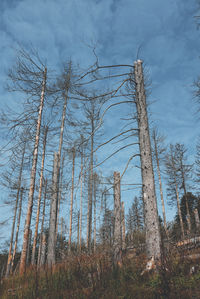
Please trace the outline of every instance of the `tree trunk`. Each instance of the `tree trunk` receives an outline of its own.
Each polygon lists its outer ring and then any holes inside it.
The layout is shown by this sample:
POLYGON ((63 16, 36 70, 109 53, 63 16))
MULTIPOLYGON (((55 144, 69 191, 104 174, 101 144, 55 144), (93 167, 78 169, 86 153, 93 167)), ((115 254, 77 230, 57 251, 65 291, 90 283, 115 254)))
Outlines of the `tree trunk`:
POLYGON ((160 164, 158 154, 157 143, 156 139, 156 135, 154 133, 153 138, 154 144, 155 154, 157 169, 158 176, 159 182, 160 194, 162 207, 163 219, 164 223, 164 227, 167 237, 168 235, 166 219, 166 216, 164 200, 163 193, 162 184, 160 168, 160 164))
POLYGON ((91 134, 91 144, 90 163, 90 170, 89 179, 88 198, 88 205, 87 222, 87 247, 88 251, 90 251, 91 243, 92 222, 92 211, 93 193, 93 156, 94 138, 94 120, 92 117, 91 122, 91 129, 92 127, 91 134))
POLYGON ((17 224, 16 234, 14 248, 12 258, 11 266, 11 270, 10 270, 12 274, 13 270, 14 262, 17 248, 18 238, 20 224, 21 216, 22 203, 23 197, 23 188, 21 188, 20 198, 19 207, 18 217, 17 224))
POLYGON ((56 239, 57 241, 58 228, 59 220, 59 216, 60 206, 62 195, 62 189, 63 177, 63 173, 64 165, 65 155, 63 155, 62 162, 60 177, 60 184, 58 194, 58 206, 57 217, 56 232, 56 239))
POLYGON ((177 206, 179 217, 181 230, 182 238, 185 239, 184 227, 183 222, 181 211, 180 204, 179 194, 178 189, 177 182, 175 181, 176 188, 176 192, 177 206))
POLYGON ((39 187, 38 201, 37 206, 37 214, 36 218, 35 231, 33 243, 32 253, 32 257, 31 261, 32 265, 35 264, 35 257, 37 241, 38 232, 39 218, 40 212, 40 208, 42 193, 43 180, 44 164, 45 159, 46 143, 47 137, 48 127, 46 127, 44 136, 43 149, 42 159, 41 166, 40 178, 39 187))
POLYGON ((121 265, 122 260, 121 259, 121 254, 122 251, 121 244, 121 200, 120 179, 120 173, 118 172, 114 172, 114 232, 113 259, 115 265, 121 265))
POLYGON ((94 177, 94 237, 93 235, 94 241, 94 254, 96 251, 96 191, 97 185, 96 187, 97 183, 97 175, 95 172, 94 177))
POLYGON ((69 241, 68 243, 69 247, 69 251, 71 251, 71 244, 72 230, 72 226, 73 210, 73 202, 74 186, 74 177, 75 161, 75 148, 72 149, 73 155, 73 159, 72 174, 72 179, 71 194, 71 198, 70 213, 70 220, 69 235, 69 241))
POLYGON ((143 61, 139 60, 134 63, 134 68, 135 90, 136 94, 135 97, 137 109, 137 117, 139 132, 139 142, 141 162, 142 181, 142 185, 144 206, 145 226, 146 230, 146 249, 148 258, 153 258, 156 260, 160 260, 161 254, 161 243, 159 227, 158 215, 154 180, 152 160, 149 130, 147 111, 146 104, 146 97, 144 83, 143 70, 142 66, 142 62, 143 61))
POLYGON ((122 216, 121 223, 122 239, 122 249, 125 249, 126 245, 126 240, 125 242, 126 237, 125 228, 125 217, 124 206, 124 202, 122 202, 121 205, 122 205, 121 210, 121 218, 122 216))
POLYGON ((32 165, 31 176, 29 193, 28 200, 28 207, 26 219, 25 229, 24 231, 23 244, 20 263, 19 273, 21 274, 25 273, 26 267, 26 259, 28 246, 29 234, 30 227, 31 223, 32 211, 34 194, 35 182, 37 165, 38 151, 39 141, 40 135, 40 131, 42 116, 43 107, 44 103, 44 99, 46 84, 47 69, 45 67, 44 73, 40 103, 40 105, 38 115, 37 125, 35 139, 35 143, 34 148, 32 165))
POLYGON ((194 212, 195 219, 196 231, 199 232, 200 225, 199 214, 197 209, 195 209, 194 212))
POLYGON ((37 267, 41 266, 40 265, 41 254, 42 242, 42 237, 44 224, 45 214, 45 206, 46 202, 47 188, 47 178, 44 183, 45 188, 44 193, 44 200, 43 205, 42 220, 40 234, 40 242, 38 252, 37 267))
POLYGON ((55 257, 56 251, 55 253, 56 247, 56 241, 55 237, 56 233, 57 213, 57 204, 58 204, 57 200, 58 196, 57 197, 58 191, 57 179, 58 177, 58 166, 59 154, 55 152, 54 155, 53 177, 52 184, 52 193, 51 204, 50 213, 49 230, 48 243, 48 247, 47 262, 48 266, 53 266, 51 265, 55 264, 55 257))
POLYGON ((31 244, 32 235, 32 231, 30 228, 29 234, 28 245, 27 252, 26 261, 26 265, 29 265, 30 260, 30 256, 31 244))
POLYGON ((42 233, 42 237, 41 250, 40 267, 41 265, 42 267, 45 263, 46 248, 46 237, 45 233, 42 233))
POLYGON ((78 217, 77 222, 77 248, 79 251, 80 245, 79 244, 80 236, 79 238, 80 226, 80 211, 78 211, 77 219, 78 217))
POLYGON ((80 252, 82 248, 82 196, 83 180, 83 154, 81 151, 81 179, 80 194, 80 230, 79 237, 80 235, 79 247, 80 252))
POLYGON ((25 150, 26 146, 26 142, 24 143, 24 147, 23 149, 21 162, 19 174, 18 181, 17 193, 16 198, 15 208, 13 221, 11 235, 10 245, 9 249, 7 265, 5 277, 9 277, 7 276, 9 275, 12 261, 12 251, 13 241, 15 226, 17 211, 19 198, 19 194, 21 189, 21 183, 22 175, 24 160, 25 150))

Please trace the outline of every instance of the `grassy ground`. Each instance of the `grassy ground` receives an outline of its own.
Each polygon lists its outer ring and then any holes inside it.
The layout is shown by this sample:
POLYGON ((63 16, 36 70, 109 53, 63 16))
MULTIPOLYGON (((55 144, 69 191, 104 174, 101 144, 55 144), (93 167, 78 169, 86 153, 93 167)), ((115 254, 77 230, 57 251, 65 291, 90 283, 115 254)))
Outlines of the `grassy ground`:
POLYGON ((195 298, 200 298, 200 272, 196 261, 188 261, 183 258, 172 256, 165 260, 163 267, 161 267, 159 272, 152 272, 141 275, 146 263, 145 256, 142 255, 131 259, 125 259, 122 268, 113 268, 111 261, 107 256, 101 255, 82 256, 72 257, 50 269, 41 269, 37 271, 34 267, 28 268, 24 276, 10 276, 9 279, 3 280, 0 289, 2 299, 13 298, 25 298, 29 299, 34 298, 40 299, 73 298, 89 298, 128 299, 147 298, 151 299, 156 298, 186 299, 195 298), (190 274, 191 265, 195 265, 196 274, 190 274))

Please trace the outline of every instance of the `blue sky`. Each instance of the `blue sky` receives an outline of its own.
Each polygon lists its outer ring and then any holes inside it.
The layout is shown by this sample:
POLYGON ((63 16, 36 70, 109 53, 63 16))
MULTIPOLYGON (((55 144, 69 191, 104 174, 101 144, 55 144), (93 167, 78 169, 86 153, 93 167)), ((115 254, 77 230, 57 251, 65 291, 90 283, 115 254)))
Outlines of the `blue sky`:
MULTIPOLYGON (((15 49, 20 44, 26 48, 31 42, 51 68, 57 68, 64 61, 71 57, 74 62, 86 67, 95 61, 89 46, 96 45, 101 64, 118 64, 125 63, 132 64, 137 57, 138 48, 142 47, 138 56, 143 59, 152 81, 150 101, 154 104, 150 105, 151 121, 158 126, 161 133, 167 136, 167 142, 183 142, 189 150, 190 161, 194 161, 195 145, 199 131, 199 123, 195 114, 196 107, 192 99, 192 83, 200 74, 200 59, 199 55, 200 41, 199 37, 200 32, 197 28, 194 16, 198 14, 197 0, 171 0, 165 1, 153 0, 51 0, 1 0, 0 5, 0 58, 1 62, 0 73, 0 101, 2 106, 12 100, 12 96, 5 92, 4 87, 6 80, 6 70, 11 67, 15 57, 15 49)), ((116 124, 116 120, 107 121, 108 127, 112 129, 116 124)), ((172 219, 175 211, 167 210, 168 221, 172 219)), ((124 168, 119 162, 123 160, 125 154, 121 154, 118 161, 120 170, 124 168)))

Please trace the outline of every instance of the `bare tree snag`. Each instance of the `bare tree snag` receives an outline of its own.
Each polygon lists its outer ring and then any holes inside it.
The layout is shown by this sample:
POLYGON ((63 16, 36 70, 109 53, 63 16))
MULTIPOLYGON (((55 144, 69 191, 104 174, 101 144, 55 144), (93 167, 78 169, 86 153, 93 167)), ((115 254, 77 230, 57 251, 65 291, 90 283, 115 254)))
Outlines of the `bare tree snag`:
POLYGON ((43 205, 42 220, 40 234, 40 242, 38 252, 37 266, 39 267, 40 265, 41 252, 42 244, 42 237, 44 225, 45 213, 46 200, 47 190, 47 178, 44 182, 44 198, 43 205))
POLYGON ((36 248, 38 232, 39 218, 40 212, 40 208, 42 193, 43 180, 44 164, 45 159, 46 143, 48 128, 47 126, 45 129, 45 131, 43 145, 42 161, 41 164, 40 178, 39 187, 38 201, 37 206, 37 214, 36 219, 35 230, 33 242, 32 253, 31 263, 32 265, 35 264, 35 258, 36 248))
POLYGON ((69 240, 68 244, 69 248, 69 251, 71 251, 71 245, 72 229, 72 225, 73 209, 73 202, 74 186, 74 177, 75 161, 75 148, 72 149, 73 157, 72 173, 72 179, 71 194, 70 212, 70 219, 69 234, 69 240))
POLYGON ((158 215, 154 180, 152 160, 149 130, 147 111, 146 104, 146 98, 144 82, 142 62, 141 60, 137 60, 134 64, 135 97, 137 110, 137 117, 139 133, 139 142, 141 163, 142 181, 142 185, 144 205, 144 213, 146 233, 146 246, 147 256, 150 260, 153 256, 156 260, 160 260, 161 254, 161 243, 159 227, 158 215))
POLYGON ((23 244, 20 263, 19 272, 21 274, 25 273, 26 267, 26 259, 28 246, 29 234, 30 227, 32 214, 33 201, 34 195, 35 182, 37 165, 38 151, 41 124, 44 101, 45 91, 46 85, 47 69, 45 68, 43 76, 42 89, 38 114, 37 126, 36 130, 35 141, 33 156, 32 165, 31 176, 29 193, 28 200, 28 206, 26 220, 25 229, 24 231, 23 244))
POLYGON ((161 200, 162 208, 163 217, 164 227, 167 237, 168 237, 167 225, 166 218, 165 206, 164 201, 163 192, 161 176, 160 167, 159 155, 158 151, 157 138, 156 130, 153 130, 152 139, 153 139, 154 147, 155 157, 157 169, 158 179, 159 180, 160 196, 161 200))
POLYGON ((52 186, 52 194, 50 211, 49 230, 48 243, 48 247, 47 262, 48 266, 53 266, 51 265, 55 264, 55 258, 56 240, 55 238, 56 234, 57 212, 57 204, 58 204, 57 200, 58 196, 57 197, 58 189, 57 181, 58 175, 58 166, 59 154, 55 152, 54 155, 53 175, 52 186))
POLYGON ((176 195, 177 202, 177 206, 179 217, 179 218, 181 229, 182 238, 185 239, 185 235, 183 221, 181 210, 180 203, 180 201, 178 187, 177 183, 175 180, 176 195))
POLYGON ((96 195, 97 191, 97 179, 98 177, 96 173, 94 173, 94 237, 93 235, 94 241, 94 254, 96 251, 96 199, 97 193, 96 195))
POLYGON ((24 144, 24 148, 23 149, 21 163, 19 173, 18 181, 17 192, 15 206, 14 216, 13 221, 11 233, 11 237, 9 250, 8 257, 7 265, 5 277, 9 277, 7 276, 9 275, 12 261, 12 251, 13 241, 15 226, 17 212, 19 197, 20 192, 21 188, 22 170, 23 172, 24 158, 26 145, 26 141, 24 144))
POLYGON ((121 205, 121 223, 122 239, 122 249, 125 249, 126 245, 126 240, 124 239, 126 239, 125 224, 125 215, 124 206, 124 202, 122 202, 121 205))
POLYGON ((16 234, 14 248, 12 257, 11 270, 10 270, 12 274, 13 270, 14 262, 17 248, 18 238, 20 224, 21 216, 22 205, 23 195, 23 188, 21 188, 20 196, 19 209, 18 216, 17 225, 16 234))
POLYGON ((79 235, 80 239, 79 244, 79 249, 81 252, 82 246, 82 197, 83 181, 83 153, 81 150, 81 179, 80 194, 80 231, 79 235))
POLYGON ((117 265, 121 265, 122 261, 121 252, 122 252, 121 243, 121 200, 120 179, 120 173, 118 172, 114 172, 114 237, 113 252, 113 256, 114 264, 117 265))

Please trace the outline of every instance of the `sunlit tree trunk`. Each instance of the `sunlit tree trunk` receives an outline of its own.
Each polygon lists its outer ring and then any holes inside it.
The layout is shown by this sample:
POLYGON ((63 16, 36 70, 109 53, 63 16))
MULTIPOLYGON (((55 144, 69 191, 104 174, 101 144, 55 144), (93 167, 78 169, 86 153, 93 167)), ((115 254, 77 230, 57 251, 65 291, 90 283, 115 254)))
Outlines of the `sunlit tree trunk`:
POLYGON ((31 175, 30 186, 28 200, 28 208, 27 212, 25 228, 24 232, 23 243, 19 270, 20 274, 24 273, 26 269, 26 259, 28 246, 29 236, 29 232, 31 223, 32 211, 34 194, 35 182, 37 165, 38 151, 41 124, 43 107, 44 103, 44 99, 45 93, 46 83, 47 69, 45 68, 43 77, 42 90, 41 94, 40 103, 38 114, 37 126, 36 130, 35 141, 33 156, 32 166, 31 175))
POLYGON ((94 241, 94 254, 96 251, 96 199, 97 193, 96 195, 97 191, 96 193, 97 187, 97 175, 95 172, 94 177, 94 237, 93 235, 94 241))
POLYGON ((153 172, 152 157, 150 141, 149 129, 147 111, 146 102, 146 98, 144 82, 142 62, 141 60, 137 60, 134 64, 134 71, 135 93, 135 97, 137 109, 137 117, 139 133, 139 142, 141 163, 142 181, 142 185, 144 205, 145 228, 146 230, 146 249, 148 258, 153 258, 160 261, 161 253, 161 243, 159 227, 158 215, 156 198, 155 189, 155 185, 153 172))
POLYGON ((29 265, 30 261, 30 257, 31 243, 32 235, 32 231, 30 228, 28 243, 27 252, 26 261, 26 265, 29 265))
POLYGON ((114 234, 113 255, 114 264, 117 265, 121 265, 121 249, 122 251, 121 243, 122 239, 121 238, 121 199, 120 180, 120 173, 118 172, 114 172, 114 234))
POLYGON ((75 148, 72 149, 73 157, 72 173, 72 179, 71 194, 70 212, 70 219, 69 234, 69 243, 68 241, 69 247, 69 251, 71 251, 71 244, 72 230, 72 226, 73 210, 73 202, 74 186, 74 177, 75 161, 75 148))
POLYGON ((63 155, 62 162, 60 177, 60 184, 58 194, 58 206, 57 217, 56 232, 56 239, 57 241, 58 228, 59 220, 59 216, 60 206, 62 195, 62 191, 63 175, 63 171, 64 165, 65 155, 63 155))
POLYGON ((36 219, 35 230, 33 242, 32 252, 32 256, 31 263, 34 264, 35 264, 35 257, 37 241, 38 231, 39 220, 40 210, 41 199, 42 195, 43 179, 44 165, 45 159, 46 143, 47 137, 48 127, 46 127, 44 136, 43 147, 42 159, 41 166, 40 176, 39 189, 38 199, 37 208, 37 214, 36 219))
POLYGON ((47 262, 48 266, 53 266, 51 265, 55 264, 55 258, 56 242, 55 238, 56 234, 57 212, 57 203, 58 205, 57 199, 58 187, 57 183, 58 173, 58 166, 59 154, 55 152, 54 155, 53 175, 52 186, 52 194, 50 211, 49 230, 48 243, 48 247, 47 262))
POLYGON ((21 188, 22 170, 23 172, 24 158, 25 154, 26 142, 24 143, 24 147, 23 149, 21 162, 19 174, 17 188, 17 192, 15 206, 14 216, 13 221, 11 233, 10 247, 9 248, 8 258, 6 272, 5 276, 8 277, 8 274, 9 276, 12 260, 12 253, 13 241, 15 226, 17 212, 19 197, 20 192, 21 188))

